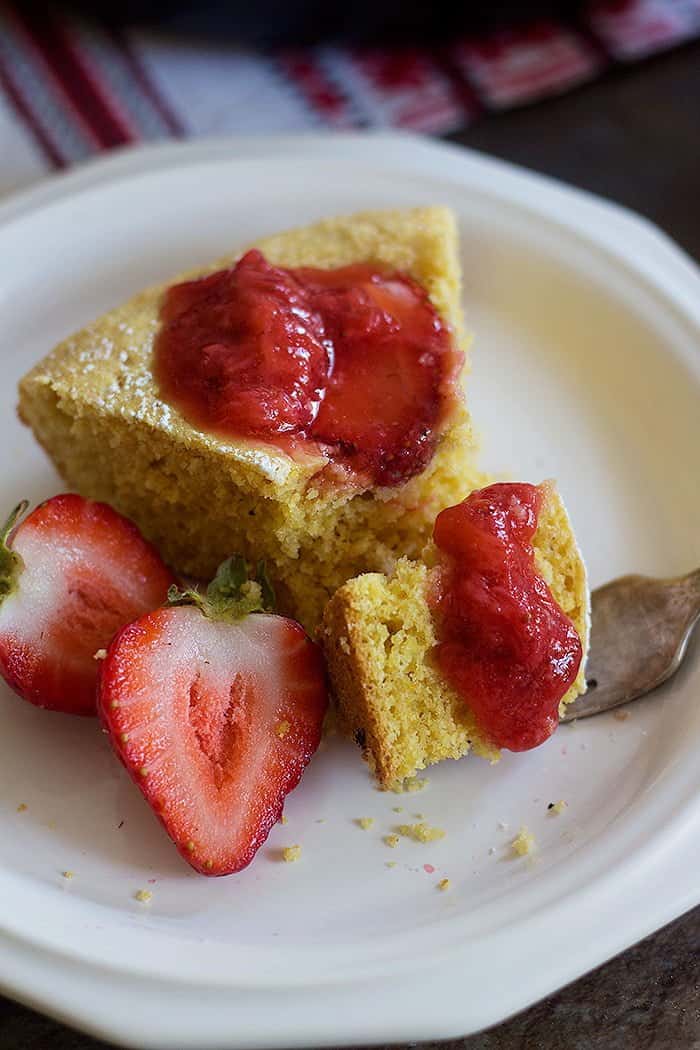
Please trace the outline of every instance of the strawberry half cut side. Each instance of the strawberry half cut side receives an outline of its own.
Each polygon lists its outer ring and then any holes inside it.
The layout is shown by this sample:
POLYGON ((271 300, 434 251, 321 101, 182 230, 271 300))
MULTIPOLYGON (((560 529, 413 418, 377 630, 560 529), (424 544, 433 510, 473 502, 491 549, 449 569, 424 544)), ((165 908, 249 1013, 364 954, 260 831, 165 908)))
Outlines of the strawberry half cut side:
POLYGON ((295 621, 266 612, 272 595, 263 575, 256 581, 248 580, 245 563, 236 557, 225 563, 204 597, 196 591, 172 593, 170 606, 145 616, 122 630, 112 644, 100 672, 99 711, 116 752, 188 864, 205 875, 228 875, 247 867, 280 816, 286 795, 297 785, 320 740, 327 699, 324 665, 320 651, 295 621))
POLYGON ((29 505, 24 501, 13 511, 0 533, 0 674, 19 696, 39 707, 80 715, 95 715, 98 668, 94 653, 107 647, 117 631, 135 618, 163 604, 174 578, 156 551, 132 523, 106 504, 88 501, 75 494, 63 494, 45 501, 19 524, 29 505))

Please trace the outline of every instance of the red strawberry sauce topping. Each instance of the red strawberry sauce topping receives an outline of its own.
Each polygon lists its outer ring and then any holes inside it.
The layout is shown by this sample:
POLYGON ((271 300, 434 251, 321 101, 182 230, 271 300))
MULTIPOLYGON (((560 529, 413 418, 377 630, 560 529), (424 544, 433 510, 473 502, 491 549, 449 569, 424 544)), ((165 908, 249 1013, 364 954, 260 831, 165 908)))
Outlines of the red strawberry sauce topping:
POLYGON ((450 328, 439 318, 425 291, 408 276, 363 264, 328 270, 306 268, 288 269, 272 266, 257 249, 248 252, 233 268, 170 287, 161 306, 161 328, 156 341, 154 370, 161 394, 195 426, 225 437, 246 438, 276 445, 289 453, 308 453, 327 457, 338 476, 380 486, 399 485, 424 469, 433 455, 443 420, 457 396, 457 381, 464 355, 455 347, 450 328))
POLYGON ((461 503, 438 514, 433 537, 443 559, 434 576, 429 598, 438 628, 437 662, 445 677, 473 711, 482 730, 495 745, 515 751, 531 749, 546 740, 558 725, 558 704, 575 680, 582 658, 581 642, 573 625, 556 602, 543 578, 536 571, 532 544, 544 496, 542 487, 504 482, 476 491, 461 503))

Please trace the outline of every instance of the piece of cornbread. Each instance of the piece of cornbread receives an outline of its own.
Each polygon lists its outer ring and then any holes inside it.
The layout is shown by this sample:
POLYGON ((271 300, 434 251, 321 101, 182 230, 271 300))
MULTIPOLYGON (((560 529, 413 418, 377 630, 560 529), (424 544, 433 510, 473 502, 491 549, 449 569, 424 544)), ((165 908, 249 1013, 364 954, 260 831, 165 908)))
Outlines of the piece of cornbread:
MULTIPOLYGON (((478 485, 469 417, 463 405, 458 405, 445 422, 436 452, 425 470, 401 486, 363 491, 340 486, 316 488, 313 478, 325 460, 296 461, 272 446, 222 438, 195 428, 159 396, 151 371, 153 340, 159 328, 159 307, 166 284, 143 292, 63 342, 21 381, 19 411, 68 483, 89 498, 106 501, 134 520, 175 569, 199 577, 211 577, 219 563, 233 552, 266 560, 281 606, 310 629, 318 623, 325 602, 344 581, 367 570, 391 571, 398 555, 417 556, 429 534, 436 513, 478 485)), ((421 284, 461 345, 465 346, 456 225, 450 211, 440 207, 374 212, 334 219, 264 239, 256 245, 274 265, 334 267, 367 261, 403 270, 421 284)), ((231 265, 239 253, 183 276, 190 278, 231 265)))
MULTIPOLYGON (((435 548, 429 543, 420 561, 400 559, 392 576, 370 573, 351 580, 338 590, 326 608, 320 631, 338 711, 339 728, 358 742, 381 786, 396 789, 418 770, 446 758, 458 758, 471 750, 493 762, 500 754, 480 733, 473 715, 461 696, 448 685, 430 657, 438 638, 426 597, 430 570, 435 560, 435 548)), ((579 675, 561 704, 566 704, 585 690, 584 666, 589 634, 589 598, 585 568, 564 506, 554 485, 548 482, 533 545, 537 570, 549 586, 553 596, 573 623, 581 638, 584 654, 579 675)))

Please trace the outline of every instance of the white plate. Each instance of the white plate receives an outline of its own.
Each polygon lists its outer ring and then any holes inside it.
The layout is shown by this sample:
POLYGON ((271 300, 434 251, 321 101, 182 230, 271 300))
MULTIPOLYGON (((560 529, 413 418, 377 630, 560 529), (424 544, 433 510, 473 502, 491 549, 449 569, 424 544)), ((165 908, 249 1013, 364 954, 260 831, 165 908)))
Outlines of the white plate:
MULTIPOLYGON (((142 1047, 281 1047, 439 1039, 491 1025, 582 973, 700 901, 699 671, 697 646, 690 663, 660 695, 634 706, 626 723, 608 716, 565 728, 535 753, 505 756, 496 768, 474 758, 433 769, 425 792, 401 798, 375 791, 353 747, 335 741, 319 754, 287 807, 289 824, 276 827, 251 868, 237 876, 209 881, 188 871, 117 764, 94 723, 42 713, 1 692, 0 896, 2 900, 0 982, 7 993, 100 1035, 142 1047), (387 849, 381 840, 395 822, 418 811, 448 831, 444 842, 387 849), (508 844, 522 823, 535 832, 536 859, 509 859, 508 844), (298 841, 304 856, 295 866, 278 863, 274 850, 298 841), (547 802, 564 798, 570 804, 562 816, 547 815, 547 802), (154 891, 149 907, 132 899, 141 887, 154 891), (373 830, 363 832, 352 821, 373 815, 373 830), (435 884, 446 875, 453 888, 441 894, 435 884)), ((59 338, 141 287, 277 229, 360 208, 445 202, 459 215, 467 313, 477 335, 469 393, 490 466, 533 480, 558 476, 589 563, 593 585, 628 570, 671 575, 700 564, 698 453, 700 446, 700 280, 695 266, 656 229, 617 207, 464 150, 394 135, 242 140, 155 148, 100 162, 8 202, 0 210, 0 330, 3 359, 0 393, 0 495, 6 508, 24 494, 36 500, 60 489, 60 482, 14 414, 15 380, 59 338)))

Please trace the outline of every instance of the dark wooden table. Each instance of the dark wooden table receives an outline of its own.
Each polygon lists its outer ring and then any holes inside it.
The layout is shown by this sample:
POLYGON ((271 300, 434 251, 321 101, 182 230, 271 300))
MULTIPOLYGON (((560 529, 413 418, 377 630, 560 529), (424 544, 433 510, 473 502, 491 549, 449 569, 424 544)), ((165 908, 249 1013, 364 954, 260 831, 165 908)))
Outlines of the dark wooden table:
MULTIPOLYGON (((577 92, 518 111, 490 117, 452 139, 551 175, 623 203, 652 219, 700 260, 700 46, 699 42, 639 66, 620 71, 577 92)), ((700 1050, 700 907, 582 979, 491 1031, 443 1045, 448 1050, 700 1050)), ((0 1050, 99 1050, 105 1045, 0 998, 0 1050)), ((661 893, 664 887, 650 887, 650 892, 661 893)))

